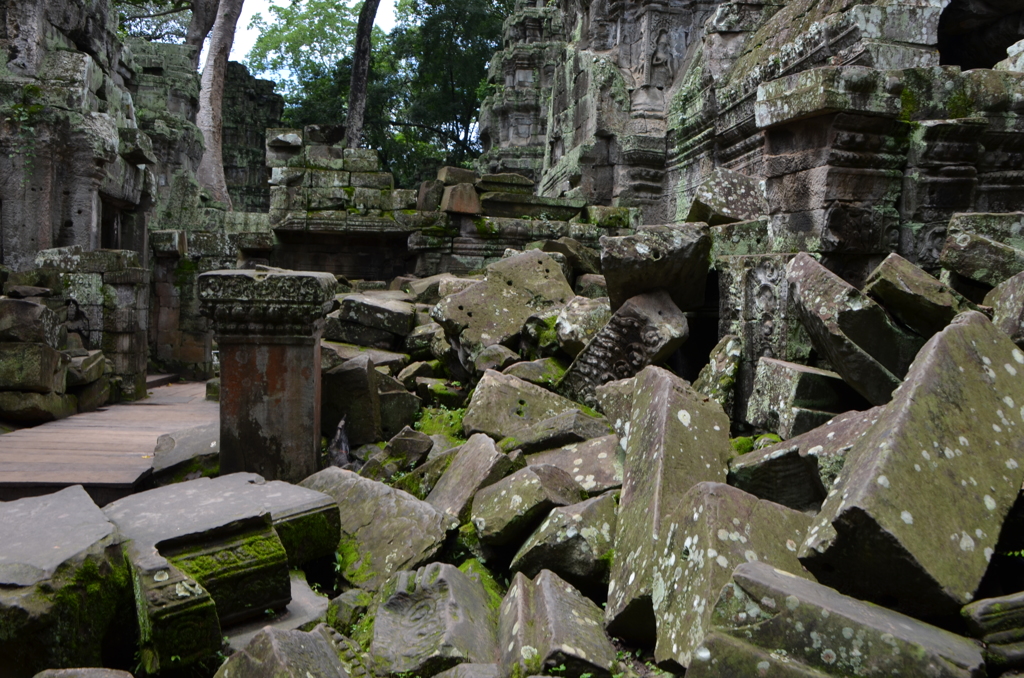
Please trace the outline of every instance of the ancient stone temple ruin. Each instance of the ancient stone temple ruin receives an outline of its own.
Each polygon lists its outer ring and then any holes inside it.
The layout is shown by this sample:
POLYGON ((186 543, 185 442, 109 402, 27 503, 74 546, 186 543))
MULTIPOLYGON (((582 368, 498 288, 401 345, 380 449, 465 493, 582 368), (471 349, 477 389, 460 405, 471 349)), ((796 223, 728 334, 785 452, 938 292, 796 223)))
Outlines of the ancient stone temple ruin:
POLYGON ((343 119, 290 128, 274 85, 230 63, 224 102, 224 163, 232 206, 216 201, 195 177, 205 142, 196 124, 200 83, 190 47, 122 38, 108 2, 0 1, 0 678, 254 677, 562 678, 932 676, 975 678, 1024 675, 1024 437, 1024 4, 982 0, 701 2, 517 1, 490 66, 479 121, 480 158, 413 186, 399 186, 372 148, 345 148, 343 119))

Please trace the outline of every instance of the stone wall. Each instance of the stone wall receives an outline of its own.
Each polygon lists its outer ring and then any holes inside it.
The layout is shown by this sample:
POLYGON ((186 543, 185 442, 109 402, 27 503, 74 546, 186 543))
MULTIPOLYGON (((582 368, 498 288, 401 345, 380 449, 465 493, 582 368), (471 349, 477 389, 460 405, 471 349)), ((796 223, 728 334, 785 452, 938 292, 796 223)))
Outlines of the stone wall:
POLYGON ((116 17, 104 0, 86 4, 64 0, 6 1, 0 5, 5 20, 0 28, 0 41, 7 63, 0 73, 0 223, 0 263, 17 270, 32 266, 37 251, 51 247, 77 245, 89 249, 126 247, 145 255, 145 222, 141 213, 152 197, 154 183, 146 165, 154 160, 150 139, 140 131, 131 94, 137 69, 131 52, 115 37, 116 17))
POLYGON ((266 212, 270 206, 269 170, 266 166, 264 129, 280 127, 284 104, 283 96, 275 93, 273 81, 254 78, 241 63, 229 62, 223 102, 223 145, 222 149, 225 175, 234 210, 241 212, 266 212))

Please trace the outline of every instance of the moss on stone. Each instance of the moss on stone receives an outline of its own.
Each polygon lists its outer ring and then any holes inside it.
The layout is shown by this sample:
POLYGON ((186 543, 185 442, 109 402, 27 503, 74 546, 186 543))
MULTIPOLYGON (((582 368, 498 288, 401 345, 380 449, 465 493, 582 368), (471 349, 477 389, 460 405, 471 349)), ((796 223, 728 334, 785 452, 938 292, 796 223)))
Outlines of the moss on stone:
POLYGON ((414 428, 428 436, 441 435, 454 445, 459 445, 465 442, 463 431, 463 420, 466 410, 462 408, 451 410, 444 408, 425 408, 420 411, 420 418, 415 423, 414 428))
POLYGON ((753 437, 747 436, 730 439, 730 443, 737 455, 743 455, 753 451, 754 443, 753 437))
POLYGON ((336 552, 337 572, 348 582, 357 586, 371 579, 375 573, 371 570, 369 559, 362 557, 357 540, 352 536, 345 536, 340 541, 336 552))

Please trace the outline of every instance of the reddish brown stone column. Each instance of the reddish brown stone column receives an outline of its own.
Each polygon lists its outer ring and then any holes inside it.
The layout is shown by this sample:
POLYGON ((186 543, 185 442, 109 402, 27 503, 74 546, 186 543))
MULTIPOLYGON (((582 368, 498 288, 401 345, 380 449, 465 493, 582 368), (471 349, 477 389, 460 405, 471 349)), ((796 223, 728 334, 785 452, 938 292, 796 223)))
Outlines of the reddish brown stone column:
POLYGON ((220 472, 224 474, 242 471, 258 473, 266 478, 296 482, 319 470, 320 426, 320 340, 326 313, 330 310, 337 281, 329 274, 258 267, 254 270, 221 270, 200 275, 199 292, 204 314, 212 319, 220 356, 221 372, 220 417, 220 472))

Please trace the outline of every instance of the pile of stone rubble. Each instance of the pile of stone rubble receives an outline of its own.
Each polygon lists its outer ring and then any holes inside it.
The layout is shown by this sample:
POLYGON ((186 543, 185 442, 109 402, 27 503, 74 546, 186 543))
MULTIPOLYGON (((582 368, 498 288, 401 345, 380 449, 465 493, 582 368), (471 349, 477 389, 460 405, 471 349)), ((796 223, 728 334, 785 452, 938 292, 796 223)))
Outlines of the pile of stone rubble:
POLYGON ((749 366, 740 336, 724 335, 692 383, 682 376, 702 350, 689 337, 698 336, 716 230, 689 224, 642 227, 633 235, 602 238, 600 253, 568 239, 511 252, 476 277, 396 278, 389 290, 341 291, 329 305, 322 351, 321 424, 328 466, 294 485, 243 473, 164 486, 98 508, 81 488, 0 504, 0 649, 7 675, 28 676, 52 667, 117 666, 141 673, 216 670, 219 676, 618 676, 664 672, 694 676, 992 676, 1023 669, 1024 599, 1012 554, 1023 547, 1016 504, 1024 477, 1024 352, 1019 348, 1024 274, 1009 277, 980 300, 970 300, 906 260, 892 254, 856 288, 807 254, 789 255, 776 287, 788 302, 776 322, 810 347, 802 363, 764 356, 749 366), (573 293, 587 275, 588 297, 573 293))

